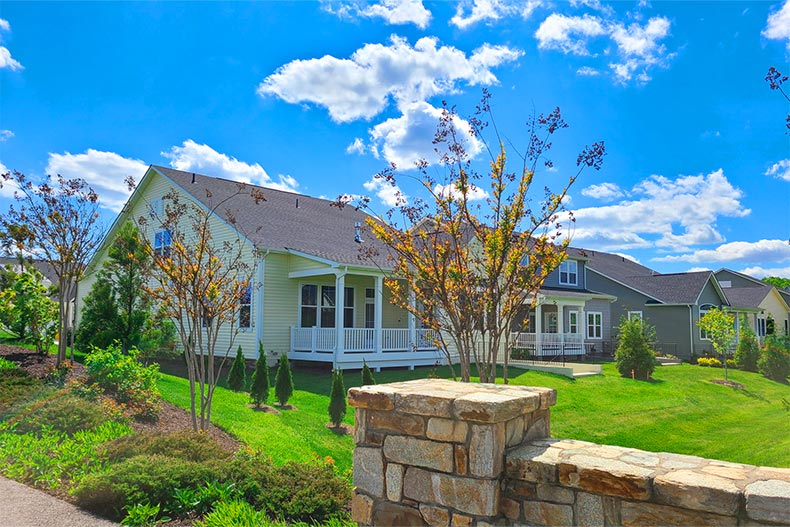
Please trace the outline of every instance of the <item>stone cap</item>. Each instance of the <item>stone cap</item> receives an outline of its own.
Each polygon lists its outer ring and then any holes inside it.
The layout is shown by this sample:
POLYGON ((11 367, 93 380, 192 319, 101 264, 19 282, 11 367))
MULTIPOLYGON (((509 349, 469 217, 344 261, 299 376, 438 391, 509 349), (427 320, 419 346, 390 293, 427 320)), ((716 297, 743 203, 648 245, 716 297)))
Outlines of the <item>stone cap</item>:
POLYGON ((393 410, 405 413, 483 423, 495 423, 505 421, 540 409, 544 410, 556 404, 556 390, 546 388, 476 383, 465 383, 439 379, 424 379, 411 381, 353 388, 348 391, 348 404, 356 408, 378 410, 393 410))

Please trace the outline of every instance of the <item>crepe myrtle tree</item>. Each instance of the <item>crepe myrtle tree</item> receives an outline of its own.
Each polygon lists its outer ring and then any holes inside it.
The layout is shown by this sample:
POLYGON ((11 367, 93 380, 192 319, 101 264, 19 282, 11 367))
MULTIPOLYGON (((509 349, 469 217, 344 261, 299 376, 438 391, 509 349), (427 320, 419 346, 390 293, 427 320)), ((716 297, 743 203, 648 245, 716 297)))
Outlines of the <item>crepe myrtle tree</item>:
MULTIPOLYGON (((537 175, 538 166, 553 168, 552 161, 547 157, 556 133, 568 127, 558 107, 546 115, 532 116, 526 123, 527 139, 521 151, 496 129, 489 92, 485 92, 473 116, 468 119, 468 134, 459 128, 464 122, 458 116, 455 108, 444 103, 433 141, 440 162, 435 166, 421 160, 412 172, 398 171, 394 165, 374 177, 392 186, 397 198, 397 205, 381 215, 373 211, 368 198, 360 199, 355 205, 371 212, 366 225, 385 247, 394 269, 385 281, 391 292, 393 302, 413 314, 438 335, 437 344, 448 354, 443 335, 449 336, 459 356, 461 381, 469 382, 471 375, 471 364, 476 364, 481 382, 494 382, 500 353, 510 347, 511 328, 526 304, 534 303, 545 278, 563 261, 569 240, 566 235, 574 216, 564 207, 568 190, 585 168, 600 169, 605 152, 604 142, 596 142, 579 152, 573 173, 558 178, 556 192, 549 189, 549 183, 537 175), (398 183, 407 178, 415 179, 427 198, 403 196, 398 183), (468 144, 480 145, 488 161, 488 171, 478 171, 468 144), (516 160, 512 169, 508 163, 508 149, 516 160), (484 190, 487 196, 482 203, 476 199, 484 190)), ((508 355, 505 351, 503 378, 508 381, 508 355)), ((350 202, 338 197, 338 207, 350 202)))
MULTIPOLYGON (((213 395, 223 366, 233 346, 238 332, 239 302, 251 285, 252 268, 245 256, 244 243, 240 235, 228 240, 216 240, 212 232, 212 224, 218 211, 223 210, 234 197, 244 194, 249 194, 257 205, 265 199, 260 189, 239 183, 234 193, 214 201, 208 190, 206 197, 210 204, 202 208, 175 191, 164 194, 162 213, 152 212, 135 220, 141 233, 148 253, 151 257, 152 280, 143 287, 169 319, 173 319, 184 353, 190 389, 190 407, 194 430, 206 430, 210 424, 213 395), (225 333, 222 349, 218 349, 220 333, 225 333)), ((224 219, 235 226, 236 220, 228 212, 224 219)))
POLYGON ((29 180, 22 172, 14 171, 0 175, 0 188, 7 186, 14 189, 14 202, 0 218, 3 244, 13 243, 17 252, 34 255, 50 265, 57 279, 58 312, 59 316, 57 366, 66 359, 66 352, 73 329, 73 309, 79 281, 89 260, 103 239, 104 230, 99 223, 98 194, 81 178, 68 179, 60 175, 54 177, 48 176, 40 181, 29 180))

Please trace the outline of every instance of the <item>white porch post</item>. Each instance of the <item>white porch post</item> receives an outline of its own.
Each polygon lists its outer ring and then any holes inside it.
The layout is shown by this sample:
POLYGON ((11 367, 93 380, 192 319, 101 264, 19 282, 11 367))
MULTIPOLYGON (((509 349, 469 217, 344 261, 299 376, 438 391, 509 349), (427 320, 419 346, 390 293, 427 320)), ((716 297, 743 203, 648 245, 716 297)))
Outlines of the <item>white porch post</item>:
MULTIPOLYGON (((416 319, 413 313, 410 311, 408 314, 408 319, 409 341, 410 344, 416 346, 417 339, 416 336, 416 319)), ((409 307, 414 308, 416 301, 414 292, 410 290, 409 295, 409 307)))
POLYGON ((335 354, 335 364, 333 365, 336 369, 337 360, 344 352, 344 304, 344 284, 345 274, 337 274, 336 279, 335 312, 336 345, 335 354))
POLYGON ((564 304, 558 302, 557 307, 557 314, 558 332, 560 336, 560 348, 561 352, 564 352, 565 341, 564 322, 563 312, 564 308, 564 304))
POLYGON ((375 276, 375 283, 374 328, 374 347, 375 353, 379 354, 382 353, 382 336, 383 332, 382 323, 383 288, 383 276, 375 276))
POLYGON ((535 354, 542 357, 542 340, 541 336, 542 332, 542 304, 537 304, 535 308, 535 346, 536 344, 535 354))

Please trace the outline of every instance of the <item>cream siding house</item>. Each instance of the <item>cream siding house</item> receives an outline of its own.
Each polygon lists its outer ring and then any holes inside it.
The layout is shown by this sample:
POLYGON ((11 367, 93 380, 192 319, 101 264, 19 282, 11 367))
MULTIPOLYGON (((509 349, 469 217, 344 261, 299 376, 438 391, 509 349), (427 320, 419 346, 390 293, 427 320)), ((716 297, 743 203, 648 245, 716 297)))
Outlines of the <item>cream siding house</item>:
POLYGON ((740 307, 747 315, 747 321, 762 343, 766 336, 772 333, 779 335, 790 335, 790 298, 774 286, 738 272, 727 269, 721 269, 715 272, 718 281, 733 306, 740 307))

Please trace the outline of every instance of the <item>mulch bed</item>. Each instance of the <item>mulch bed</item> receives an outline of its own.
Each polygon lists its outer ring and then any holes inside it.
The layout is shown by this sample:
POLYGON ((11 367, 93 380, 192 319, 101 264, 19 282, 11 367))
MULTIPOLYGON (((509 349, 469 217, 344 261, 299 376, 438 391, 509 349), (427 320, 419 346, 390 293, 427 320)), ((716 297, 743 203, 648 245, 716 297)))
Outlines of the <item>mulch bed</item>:
MULTIPOLYGON (((130 424, 137 432, 168 433, 193 429, 191 414, 187 411, 168 402, 164 402, 157 421, 151 422, 141 422, 135 421, 130 424)), ((0 356, 16 363, 33 376, 39 378, 44 378, 55 369, 56 359, 54 355, 39 356, 34 350, 8 345, 0 344, 0 356)), ((220 428, 212 424, 207 432, 208 435, 215 439, 222 448, 231 451, 237 451, 243 444, 220 428)), ((74 362, 72 371, 67 374, 66 381, 84 379, 86 375, 84 365, 74 362)))
POLYGON ((710 381, 712 383, 730 387, 732 388, 744 390, 746 388, 743 384, 733 381, 721 379, 715 379, 710 381))

